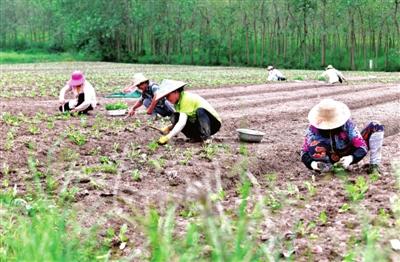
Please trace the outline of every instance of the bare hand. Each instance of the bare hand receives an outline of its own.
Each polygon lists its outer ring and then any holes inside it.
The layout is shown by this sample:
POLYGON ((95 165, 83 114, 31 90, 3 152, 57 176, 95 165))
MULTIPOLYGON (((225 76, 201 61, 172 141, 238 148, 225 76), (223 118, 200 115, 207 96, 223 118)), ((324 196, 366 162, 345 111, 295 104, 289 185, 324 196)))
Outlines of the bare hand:
POLYGON ((131 116, 135 115, 135 110, 133 108, 129 110, 128 115, 129 116, 131 116))

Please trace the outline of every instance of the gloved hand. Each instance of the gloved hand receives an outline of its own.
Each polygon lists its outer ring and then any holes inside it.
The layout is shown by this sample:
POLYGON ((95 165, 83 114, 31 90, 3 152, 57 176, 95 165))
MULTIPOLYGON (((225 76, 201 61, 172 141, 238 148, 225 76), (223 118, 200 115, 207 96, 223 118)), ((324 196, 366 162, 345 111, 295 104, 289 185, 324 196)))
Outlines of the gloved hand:
POLYGON ((168 136, 161 136, 158 141, 158 144, 162 145, 166 144, 169 140, 168 136))
POLYGON ((329 163, 322 162, 318 161, 313 161, 311 164, 312 169, 314 170, 321 171, 323 173, 332 171, 332 165, 329 163))
POLYGON ((313 170, 320 171, 320 169, 317 161, 312 161, 311 163, 311 167, 313 170))
POLYGON ((160 129, 160 130, 163 135, 167 135, 170 131, 170 126, 166 126, 161 128, 160 129))
POLYGON ((345 156, 341 158, 340 159, 338 163, 342 165, 343 167, 343 168, 347 169, 349 166, 353 161, 353 156, 351 155, 347 155, 349 156, 345 156))

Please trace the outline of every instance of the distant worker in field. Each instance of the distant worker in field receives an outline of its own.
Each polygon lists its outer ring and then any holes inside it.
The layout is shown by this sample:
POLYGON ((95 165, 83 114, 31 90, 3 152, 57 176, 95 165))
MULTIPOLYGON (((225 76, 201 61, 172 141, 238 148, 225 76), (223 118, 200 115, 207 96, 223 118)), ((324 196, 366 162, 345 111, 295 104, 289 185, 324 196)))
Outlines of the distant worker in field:
MULTIPOLYGON (((141 73, 134 74, 132 87, 134 87, 141 91, 141 96, 139 99, 129 111, 128 113, 129 117, 134 115, 137 108, 141 107, 143 104, 147 109, 151 105, 154 100, 155 96, 159 90, 159 85, 152 82, 141 73)), ((173 106, 164 98, 159 100, 152 110, 152 114, 153 112, 162 116, 162 117, 171 116, 174 111, 173 106)))
POLYGON ((285 81, 286 79, 284 75, 278 70, 276 69, 272 66, 268 66, 267 68, 268 72, 268 76, 267 81, 285 81))
POLYGON ((61 89, 59 97, 60 106, 59 109, 62 112, 75 112, 83 114, 87 114, 91 110, 95 108, 97 104, 95 91, 93 87, 89 81, 85 80, 84 74, 80 71, 74 71, 72 74, 70 79, 65 86, 61 89), (75 98, 67 101, 65 98, 65 94, 71 91, 75 98))
POLYGON ((148 113, 151 113, 153 108, 157 102, 164 97, 175 106, 176 111, 171 117, 172 124, 161 129, 164 135, 158 140, 158 144, 165 144, 173 137, 182 131, 184 135, 194 141, 203 142, 209 141, 210 137, 217 132, 218 132, 221 126, 221 118, 212 106, 202 97, 196 94, 184 91, 184 87, 186 83, 180 81, 170 80, 163 80, 160 87, 160 91, 157 93, 155 101, 149 108, 148 113))
POLYGON ((308 117, 309 125, 301 152, 301 159, 307 168, 321 172, 328 172, 333 170, 333 164, 338 165, 346 169, 352 164, 359 162, 370 150, 370 156, 369 173, 380 174, 379 166, 381 159, 381 148, 383 143, 384 133, 384 126, 376 122, 369 123, 360 133, 355 125, 350 118, 351 113, 349 109, 344 103, 331 99, 324 99, 310 110, 308 117))
POLYGON ((328 65, 326 68, 325 72, 321 75, 326 78, 330 84, 333 84, 339 82, 341 83, 346 80, 341 72, 335 69, 332 65, 328 65))

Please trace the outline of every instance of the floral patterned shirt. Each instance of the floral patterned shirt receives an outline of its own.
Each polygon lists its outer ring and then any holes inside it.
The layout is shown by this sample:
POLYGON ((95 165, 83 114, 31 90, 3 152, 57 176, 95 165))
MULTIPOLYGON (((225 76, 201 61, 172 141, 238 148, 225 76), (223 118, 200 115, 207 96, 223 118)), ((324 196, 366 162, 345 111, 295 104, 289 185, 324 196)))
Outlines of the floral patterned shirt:
POLYGON ((301 152, 302 162, 311 170, 311 161, 320 161, 333 164, 339 161, 342 156, 353 155, 353 163, 359 162, 367 153, 368 149, 367 144, 354 123, 350 119, 342 126, 332 130, 322 130, 310 125, 306 132, 306 134, 301 152))

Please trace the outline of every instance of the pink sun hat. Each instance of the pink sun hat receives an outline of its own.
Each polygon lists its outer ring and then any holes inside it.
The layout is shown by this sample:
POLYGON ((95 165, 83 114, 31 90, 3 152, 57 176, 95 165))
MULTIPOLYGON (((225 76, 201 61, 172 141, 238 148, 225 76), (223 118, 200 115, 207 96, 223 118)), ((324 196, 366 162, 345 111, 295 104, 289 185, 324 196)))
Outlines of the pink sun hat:
POLYGON ((81 85, 85 82, 85 78, 83 72, 79 71, 74 71, 71 75, 71 77, 68 83, 71 87, 73 87, 81 85))

